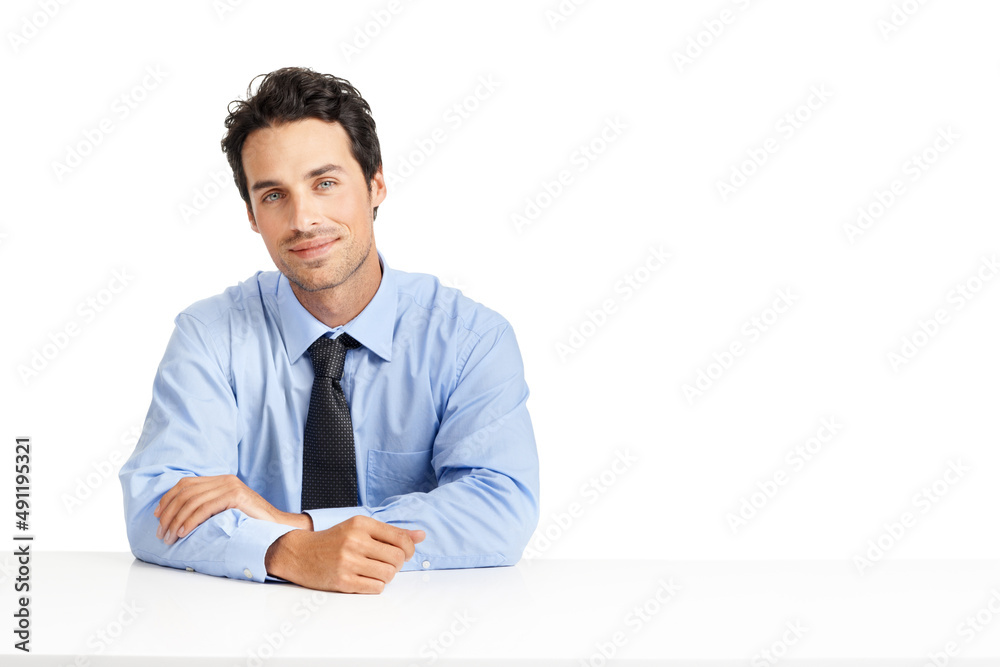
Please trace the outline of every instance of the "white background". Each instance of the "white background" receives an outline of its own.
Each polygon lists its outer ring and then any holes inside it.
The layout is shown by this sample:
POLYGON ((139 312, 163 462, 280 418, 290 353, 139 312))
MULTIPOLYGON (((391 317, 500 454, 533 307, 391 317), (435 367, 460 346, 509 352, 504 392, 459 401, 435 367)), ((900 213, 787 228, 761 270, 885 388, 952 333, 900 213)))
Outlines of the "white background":
POLYGON ((135 442, 149 403, 153 376, 179 310, 273 265, 247 220, 220 147, 227 102, 242 97, 253 76, 294 64, 350 79, 374 108, 386 171, 396 176, 376 221, 376 244, 393 268, 434 274, 509 318, 524 356, 542 477, 542 518, 529 557, 671 559, 856 558, 881 539, 880 558, 1000 557, 997 406, 1000 285, 984 260, 997 257, 998 4, 990 2, 842 1, 587 2, 562 16, 553 2, 264 2, 52 2, 16 0, 3 4, 3 207, 0 252, 4 304, 0 482, 0 533, 13 534, 13 440, 32 437, 32 529, 38 550, 128 550, 117 471, 135 442), (825 419, 841 425, 800 468, 786 456, 816 435, 825 419), (684 393, 701 371, 714 377, 699 396, 684 393), (730 520, 747 500, 758 506, 736 530, 730 520), (781 290, 793 297, 784 313, 768 312, 781 290), (855 231, 859 206, 881 214, 855 231), (670 254, 666 264, 648 264, 653 249, 670 254), (913 517, 894 538, 885 526, 913 517), (754 316, 771 323, 751 339, 754 316), (565 169, 569 176, 560 193, 551 185, 565 169), (737 341, 743 353, 728 360, 723 353, 737 341), (914 499, 926 487, 935 501, 914 499), (739 184, 723 197, 720 183, 739 184))

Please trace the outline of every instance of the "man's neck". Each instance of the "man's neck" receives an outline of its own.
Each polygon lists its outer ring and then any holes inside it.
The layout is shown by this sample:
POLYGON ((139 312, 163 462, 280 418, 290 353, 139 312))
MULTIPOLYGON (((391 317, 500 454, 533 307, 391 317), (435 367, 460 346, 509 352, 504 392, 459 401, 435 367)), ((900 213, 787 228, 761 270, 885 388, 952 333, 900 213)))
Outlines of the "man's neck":
POLYGON ((303 290, 294 283, 290 283, 293 293, 304 308, 317 319, 331 328, 343 325, 355 318, 370 302, 379 288, 383 272, 377 254, 373 249, 372 253, 350 278, 339 286, 312 292, 303 290))

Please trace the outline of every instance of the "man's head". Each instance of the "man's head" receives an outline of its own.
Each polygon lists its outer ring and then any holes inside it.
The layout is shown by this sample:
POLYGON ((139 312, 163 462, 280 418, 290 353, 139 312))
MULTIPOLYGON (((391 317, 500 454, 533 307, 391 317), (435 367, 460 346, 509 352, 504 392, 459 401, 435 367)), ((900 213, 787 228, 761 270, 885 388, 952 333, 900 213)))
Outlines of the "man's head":
POLYGON ((247 210, 251 228, 260 233, 276 266, 301 290, 311 292, 335 287, 363 275, 378 275, 378 261, 374 253, 372 222, 386 193, 381 168, 380 149, 369 105, 347 81, 301 68, 283 68, 265 76, 255 93, 248 92, 248 100, 231 103, 226 125, 228 131, 222 143, 247 210))
POLYGON ((227 132, 221 143, 232 170, 237 188, 247 207, 251 205, 242 153, 245 141, 255 130, 307 118, 314 118, 340 124, 349 136, 352 156, 359 165, 367 183, 371 182, 382 164, 379 140, 369 104, 348 81, 328 74, 317 73, 307 68, 287 67, 265 74, 254 94, 252 80, 247 92, 247 99, 231 101, 225 124, 227 132))

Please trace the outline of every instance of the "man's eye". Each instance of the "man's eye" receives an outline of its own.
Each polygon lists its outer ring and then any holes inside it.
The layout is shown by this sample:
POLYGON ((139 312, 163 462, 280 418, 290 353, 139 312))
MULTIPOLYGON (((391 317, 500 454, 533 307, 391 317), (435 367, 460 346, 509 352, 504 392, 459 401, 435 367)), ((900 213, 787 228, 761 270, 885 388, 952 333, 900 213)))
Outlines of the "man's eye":
POLYGON ((272 199, 272 197, 278 197, 280 193, 270 193, 264 197, 264 201, 276 201, 276 199, 272 199))
MULTIPOLYGON (((329 187, 332 187, 333 183, 333 181, 329 180, 325 180, 327 181, 324 181, 319 184, 321 187, 325 185, 329 185, 329 187)), ((329 188, 324 188, 327 189, 329 188)))

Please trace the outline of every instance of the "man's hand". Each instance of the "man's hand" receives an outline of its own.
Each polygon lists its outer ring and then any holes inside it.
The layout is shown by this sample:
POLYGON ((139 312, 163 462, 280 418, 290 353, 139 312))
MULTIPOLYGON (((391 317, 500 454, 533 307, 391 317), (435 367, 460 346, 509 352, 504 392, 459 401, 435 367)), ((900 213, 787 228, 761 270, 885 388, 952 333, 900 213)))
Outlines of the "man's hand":
POLYGON ((414 544, 422 541, 425 537, 424 531, 398 528, 365 516, 355 516, 326 530, 313 532, 293 530, 280 537, 269 547, 265 557, 266 573, 309 588, 334 592, 375 594, 383 592, 385 586, 414 554, 414 544))
POLYGON ((215 476, 185 476, 162 496, 153 513, 160 520, 156 536, 169 545, 188 534, 208 518, 228 509, 239 509, 250 517, 290 525, 306 530, 312 531, 312 521, 308 514, 294 514, 283 512, 277 509, 233 475, 215 476))

